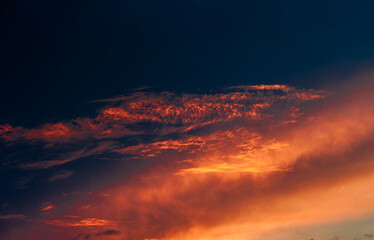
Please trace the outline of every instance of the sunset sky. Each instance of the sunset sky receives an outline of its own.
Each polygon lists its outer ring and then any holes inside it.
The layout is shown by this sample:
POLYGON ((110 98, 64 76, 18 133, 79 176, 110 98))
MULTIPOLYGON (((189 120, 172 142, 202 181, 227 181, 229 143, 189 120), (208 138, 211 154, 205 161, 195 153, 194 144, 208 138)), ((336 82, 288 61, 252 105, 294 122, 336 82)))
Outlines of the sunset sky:
POLYGON ((0 141, 0 240, 277 240, 374 240, 374 3, 362 1, 216 1, 201 0, 181 1, 95 1, 6 0, 1 2, 0 141))

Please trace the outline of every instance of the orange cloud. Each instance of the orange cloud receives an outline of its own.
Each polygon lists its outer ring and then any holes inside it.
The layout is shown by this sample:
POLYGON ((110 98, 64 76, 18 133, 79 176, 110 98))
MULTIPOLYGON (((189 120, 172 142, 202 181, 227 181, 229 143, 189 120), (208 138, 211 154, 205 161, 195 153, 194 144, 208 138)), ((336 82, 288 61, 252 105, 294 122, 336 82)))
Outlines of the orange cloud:
POLYGON ((55 208, 53 205, 48 205, 44 207, 40 210, 43 211, 47 211, 51 210, 55 208))
POLYGON ((95 218, 84 218, 76 216, 71 215, 67 215, 64 219, 60 220, 45 220, 44 223, 51 225, 66 227, 82 227, 101 226, 106 226, 115 225, 115 222, 107 220, 95 218))
POLYGON ((73 139, 77 140, 91 138, 101 139, 110 138, 116 138, 150 130, 147 129, 132 131, 128 128, 134 124, 144 122, 151 122, 169 125, 175 125, 173 128, 186 131, 214 123, 230 121, 236 119, 261 119, 265 111, 272 107, 276 107, 282 102, 291 105, 307 101, 313 101, 322 98, 328 94, 324 91, 306 90, 301 90, 283 85, 261 85, 259 86, 244 86, 230 89, 225 92, 212 94, 189 94, 177 95, 169 92, 159 93, 135 93, 129 96, 119 98, 110 105, 101 110, 96 118, 92 119, 86 118, 80 118, 65 122, 49 123, 34 129, 25 129, 21 127, 14 128, 9 125, 0 125, 0 136, 4 141, 27 140, 41 140, 46 142, 67 141, 73 139))
POLYGON ((121 239, 161 239, 165 240, 202 239, 263 239, 264 234, 282 229, 290 229, 314 224, 372 216, 374 212, 370 190, 373 183, 374 151, 372 147, 374 143, 373 84, 366 84, 353 90, 338 92, 336 97, 327 97, 322 104, 316 103, 305 107, 304 102, 320 100, 328 95, 326 91, 300 90, 284 85, 239 86, 213 94, 138 93, 105 101, 110 104, 100 111, 95 119, 75 120, 56 126, 52 125, 30 130, 14 130, 10 126, 2 127, 5 141, 22 138, 37 139, 50 143, 57 139, 84 140, 94 139, 100 141, 96 145, 67 153, 56 160, 25 164, 27 168, 45 168, 58 165, 87 156, 109 152, 123 159, 135 158, 140 162, 146 159, 149 164, 146 168, 100 191, 100 194, 90 194, 79 200, 66 217, 43 220, 46 224, 65 228, 86 227, 115 226, 121 233, 121 239), (139 137, 130 143, 118 140, 131 133, 139 137), (8 138, 13 135, 22 137, 8 138))
MULTIPOLYGON (((119 98, 114 101, 109 101, 109 105, 100 110, 95 118, 79 118, 63 122, 45 124, 37 128, 29 129, 7 125, 0 126, 0 139, 13 144, 17 143, 43 146, 46 150, 59 153, 52 159, 46 158, 18 163, 17 160, 7 162, 23 169, 42 169, 62 165, 78 159, 113 151, 131 154, 135 151, 138 156, 137 148, 142 148, 142 143, 138 146, 126 146, 118 150, 121 138, 132 136, 138 136, 155 132, 160 138, 165 136, 166 140, 160 141, 155 140, 151 145, 147 144, 143 146, 143 157, 147 151, 152 152, 149 156, 158 155, 157 151, 165 151, 172 148, 180 152, 183 147, 190 151, 199 144, 192 141, 200 141, 207 136, 193 136, 189 138, 183 138, 174 141, 166 138, 170 134, 177 134, 182 135, 203 128, 207 129, 222 124, 228 127, 236 121, 242 121, 242 126, 245 122, 252 121, 258 124, 262 121, 271 121, 271 125, 293 123, 297 122, 302 116, 300 106, 307 101, 314 101, 324 97, 328 94, 323 91, 297 89, 282 85, 262 85, 258 86, 243 86, 239 88, 225 89, 219 93, 205 94, 185 94, 179 95, 167 92, 159 93, 135 93, 129 96, 119 98), (59 149, 67 145, 63 154, 59 149)), ((246 166, 247 170, 254 166, 246 166)))
POLYGON ((230 89, 245 89, 262 90, 280 90, 285 92, 289 92, 295 90, 295 88, 285 85, 280 85, 277 84, 273 85, 248 85, 238 86, 230 87, 230 89))
POLYGON ((110 216, 117 221, 125 239, 259 239, 268 232, 320 223, 337 221, 372 216, 374 211, 371 203, 374 195, 370 193, 373 181, 374 153, 373 146, 374 121, 372 101, 373 85, 366 85, 359 89, 344 93, 340 97, 315 106, 307 111, 303 120, 291 125, 278 124, 272 121, 264 123, 271 125, 266 128, 249 125, 239 126, 229 125, 227 130, 212 131, 198 135, 185 135, 177 138, 117 148, 117 152, 143 158, 153 158, 155 162, 149 169, 106 190, 107 197, 101 199, 89 198, 82 201, 82 205, 89 203, 91 214, 105 218, 110 216))

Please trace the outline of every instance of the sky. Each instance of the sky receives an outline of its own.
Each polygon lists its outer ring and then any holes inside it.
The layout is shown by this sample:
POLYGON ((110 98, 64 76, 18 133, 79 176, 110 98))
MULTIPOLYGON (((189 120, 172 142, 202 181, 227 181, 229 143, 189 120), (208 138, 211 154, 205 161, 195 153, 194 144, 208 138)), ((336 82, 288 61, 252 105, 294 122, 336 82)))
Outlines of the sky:
POLYGON ((0 240, 191 240, 374 240, 374 147, 374 33, 371 1, 226 1, 193 0, 189 1, 96 1, 45 1, 6 0, 1 2, 0 127, 0 240))

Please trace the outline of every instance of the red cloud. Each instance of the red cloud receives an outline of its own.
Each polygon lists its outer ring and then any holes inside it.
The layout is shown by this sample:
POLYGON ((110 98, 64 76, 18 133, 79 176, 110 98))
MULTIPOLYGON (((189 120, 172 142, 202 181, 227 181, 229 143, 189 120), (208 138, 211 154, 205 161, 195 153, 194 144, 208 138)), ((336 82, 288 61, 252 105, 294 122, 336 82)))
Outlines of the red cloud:
POLYGON ((121 233, 121 239, 219 239, 223 240, 256 238, 265 232, 328 221, 346 220, 366 216, 373 212, 371 187, 374 183, 372 150, 374 129, 373 84, 366 84, 360 88, 341 93, 334 98, 327 98, 322 105, 317 103, 309 105, 307 109, 302 103, 323 98, 327 92, 310 90, 299 90, 283 85, 239 86, 221 93, 205 94, 140 93, 105 101, 108 105, 99 111, 94 119, 77 119, 58 124, 46 125, 36 129, 14 129, 9 126, 3 128, 4 140, 16 142, 25 139, 42 142, 47 149, 70 143, 76 143, 81 149, 67 152, 53 160, 24 164, 24 168, 47 168, 89 156, 110 152, 120 159, 137 158, 134 162, 151 163, 146 167, 113 185, 80 199, 73 208, 65 210, 71 215, 42 220, 51 227, 63 227, 68 232, 77 227, 84 229, 94 227, 96 233, 105 231, 96 229, 102 226, 115 226, 121 233), (131 134, 140 135, 130 141, 120 141, 131 134), (97 142, 91 145, 79 145, 80 140, 84 144, 93 139, 97 142))
POLYGON ((44 207, 40 210, 43 211, 47 211, 51 210, 55 208, 53 205, 48 205, 44 207))
MULTIPOLYGON (((282 121, 262 121, 269 127, 249 125, 239 126, 229 125, 224 129, 203 132, 198 135, 184 134, 177 138, 141 143, 136 145, 119 147, 116 151, 123 154, 128 154, 141 158, 151 158, 155 161, 147 171, 136 173, 130 178, 105 190, 107 197, 103 198, 88 197, 77 206, 91 205, 89 209, 76 208, 78 213, 89 211, 93 216, 116 219, 125 239, 242 239, 255 238, 267 231, 276 231, 282 228, 357 218, 369 215, 373 212, 371 187, 374 182, 373 167, 374 119, 372 101, 373 85, 366 85, 361 89, 346 93, 322 106, 318 104, 306 114, 305 120, 293 125, 284 125, 282 121)), ((293 108, 284 108, 285 114, 280 116, 296 114, 300 111, 293 108)), ((301 102, 305 95, 297 95, 296 100, 301 102)), ((189 123, 195 124, 193 118, 188 118, 189 123)))
POLYGON ((106 226, 115 225, 115 222, 107 220, 95 218, 84 218, 76 216, 71 215, 67 215, 61 220, 45 220, 44 223, 51 225, 66 227, 82 227, 101 226, 106 226))
MULTIPOLYGON (((304 101, 313 101, 324 97, 327 92, 311 90, 301 90, 283 85, 261 85, 259 86, 243 86, 224 90, 220 93, 204 94, 183 94, 179 95, 167 92, 159 93, 135 93, 129 96, 109 101, 109 105, 100 110, 95 118, 79 118, 68 121, 55 123, 48 123, 37 128, 29 129, 7 125, 0 126, 0 138, 9 143, 38 144, 51 151, 58 150, 65 145, 70 147, 63 154, 59 153, 55 158, 17 163, 16 161, 10 163, 25 169, 39 169, 48 168, 64 164, 81 158, 113 151, 118 147, 116 141, 121 138, 153 132, 161 136, 165 136, 169 134, 184 134, 202 127, 209 127, 219 124, 230 124, 234 121, 250 121, 254 122, 267 121, 273 121, 272 125, 296 122, 302 115, 299 108, 304 101), (89 141, 95 142, 94 147, 85 147, 89 141)), ((125 147, 116 152, 131 153, 141 148, 143 157, 148 151, 150 156, 157 155, 157 148, 162 148, 160 152, 172 148, 180 150, 184 148, 190 150, 197 145, 192 141, 198 141, 197 135, 190 138, 182 139, 172 142, 174 140, 157 141, 149 145, 125 147)))
POLYGON ((327 92, 311 90, 300 90, 283 85, 262 85, 258 86, 245 86, 233 88, 226 93, 206 94, 188 94, 178 95, 166 92, 162 93, 136 93, 127 97, 122 97, 114 101, 114 106, 108 106, 101 110, 96 118, 92 119, 86 118, 80 118, 65 122, 49 123, 34 129, 25 129, 21 127, 14 128, 9 125, 0 125, 0 136, 4 141, 27 140, 41 140, 46 142, 67 141, 91 138, 98 139, 116 138, 148 131, 147 129, 132 131, 128 129, 131 125, 142 122, 152 122, 166 125, 174 131, 188 131, 195 128, 208 125, 213 123, 226 122, 236 119, 262 119, 265 112, 272 107, 278 107, 280 102, 286 103, 291 106, 306 101, 313 101, 324 97, 327 92))

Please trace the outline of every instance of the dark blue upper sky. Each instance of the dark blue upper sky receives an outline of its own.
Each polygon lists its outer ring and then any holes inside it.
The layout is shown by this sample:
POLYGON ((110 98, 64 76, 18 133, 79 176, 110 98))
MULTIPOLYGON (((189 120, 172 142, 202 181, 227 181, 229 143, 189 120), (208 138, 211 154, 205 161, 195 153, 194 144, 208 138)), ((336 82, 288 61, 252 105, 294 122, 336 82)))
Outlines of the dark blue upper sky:
POLYGON ((78 1, 67 0, 61 1, 40 0, 36 1, 9 0, 2 2, 1 33, 1 73, 2 86, 0 92, 1 121, 16 125, 33 126, 49 121, 55 121, 93 114, 90 100, 124 94, 134 88, 141 86, 153 87, 159 90, 180 91, 193 91, 200 88, 215 88, 234 85, 286 83, 300 87, 318 87, 327 76, 333 76, 337 72, 344 74, 370 63, 374 58, 374 4, 369 1, 212 1, 205 0, 173 1, 106 1, 102 0, 78 1))

